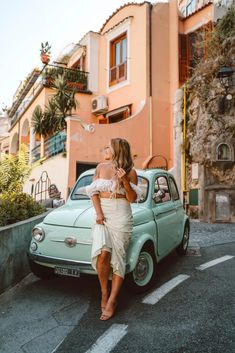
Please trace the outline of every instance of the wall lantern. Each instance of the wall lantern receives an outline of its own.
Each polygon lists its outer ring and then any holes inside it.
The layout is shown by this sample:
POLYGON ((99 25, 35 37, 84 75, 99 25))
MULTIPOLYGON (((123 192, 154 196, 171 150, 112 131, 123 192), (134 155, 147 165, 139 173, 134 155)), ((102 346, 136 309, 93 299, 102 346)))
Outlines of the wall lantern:
POLYGON ((228 94, 228 91, 229 87, 233 86, 233 72, 234 72, 232 68, 228 66, 222 66, 219 70, 216 76, 220 81, 222 87, 224 87, 226 91, 226 98, 230 100, 232 97, 230 99, 231 94, 228 94))

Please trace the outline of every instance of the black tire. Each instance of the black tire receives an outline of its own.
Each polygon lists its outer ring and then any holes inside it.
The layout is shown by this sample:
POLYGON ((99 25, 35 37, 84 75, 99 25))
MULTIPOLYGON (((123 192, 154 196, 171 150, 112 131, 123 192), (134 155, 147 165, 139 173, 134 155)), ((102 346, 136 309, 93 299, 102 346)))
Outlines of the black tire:
POLYGON ((51 278, 55 276, 54 272, 52 268, 49 268, 45 266, 40 265, 29 259, 29 265, 31 270, 33 274, 42 279, 46 279, 51 278))
POLYGON ((143 293, 150 289, 153 285, 155 283, 157 271, 157 265, 156 258, 154 253, 153 246, 144 246, 141 250, 138 259, 137 264, 134 270, 126 275, 125 282, 126 287, 131 291, 138 294, 143 293))
POLYGON ((187 252, 188 245, 189 241, 189 225, 190 224, 186 223, 184 228, 183 237, 181 243, 179 245, 176 249, 176 250, 178 254, 178 255, 182 256, 186 254, 187 252))

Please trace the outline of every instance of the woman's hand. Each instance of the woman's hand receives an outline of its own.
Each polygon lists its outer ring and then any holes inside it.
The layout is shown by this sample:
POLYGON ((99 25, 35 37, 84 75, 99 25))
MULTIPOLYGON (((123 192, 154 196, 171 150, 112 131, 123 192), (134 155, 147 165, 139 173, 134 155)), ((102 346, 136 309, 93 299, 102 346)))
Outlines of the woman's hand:
POLYGON ((117 168, 117 173, 116 173, 118 178, 122 180, 123 182, 123 180, 127 180, 127 176, 125 170, 121 168, 117 168))
POLYGON ((105 220, 103 213, 97 213, 96 218, 96 223, 99 224, 103 225, 105 220))

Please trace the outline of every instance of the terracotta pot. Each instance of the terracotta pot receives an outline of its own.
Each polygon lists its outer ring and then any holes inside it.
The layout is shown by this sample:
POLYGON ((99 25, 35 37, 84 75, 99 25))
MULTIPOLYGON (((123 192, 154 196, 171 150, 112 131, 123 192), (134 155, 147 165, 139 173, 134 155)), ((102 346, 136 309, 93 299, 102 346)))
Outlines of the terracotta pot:
POLYGON ((41 54, 41 60, 43 64, 48 64, 50 60, 50 56, 47 54, 41 54))

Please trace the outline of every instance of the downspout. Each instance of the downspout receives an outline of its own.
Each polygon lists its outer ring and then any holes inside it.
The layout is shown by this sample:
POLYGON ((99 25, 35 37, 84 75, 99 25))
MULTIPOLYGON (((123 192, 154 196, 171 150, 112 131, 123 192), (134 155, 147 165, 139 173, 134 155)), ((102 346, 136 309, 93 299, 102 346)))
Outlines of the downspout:
POLYGON ((186 122, 187 104, 186 100, 187 98, 187 91, 186 82, 184 85, 183 105, 183 142, 182 161, 182 187, 183 195, 185 195, 186 189, 186 122))
POLYGON ((154 155, 153 154, 153 123, 152 104, 152 8, 153 6, 150 2, 149 5, 149 122, 150 126, 149 139, 149 146, 150 156, 154 155))

